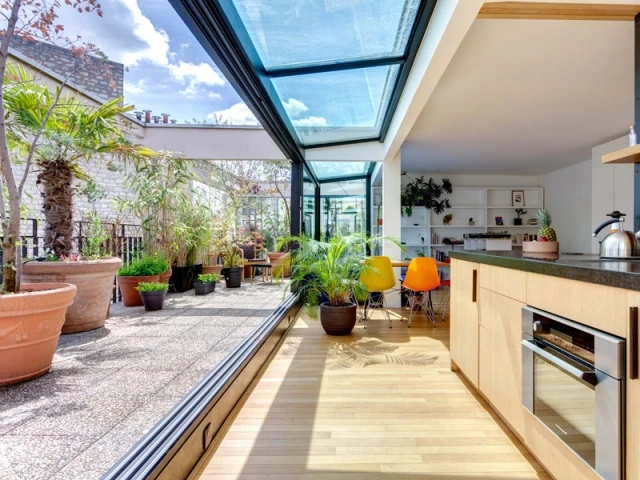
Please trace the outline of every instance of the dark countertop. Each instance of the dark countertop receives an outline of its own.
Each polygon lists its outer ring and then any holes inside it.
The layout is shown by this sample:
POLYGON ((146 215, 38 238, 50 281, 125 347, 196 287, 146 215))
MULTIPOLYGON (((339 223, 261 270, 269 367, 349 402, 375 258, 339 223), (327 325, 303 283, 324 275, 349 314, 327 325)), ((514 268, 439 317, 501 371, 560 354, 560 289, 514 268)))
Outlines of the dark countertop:
POLYGON ((600 260, 597 255, 563 254, 557 255, 546 255, 540 258, 525 257, 521 249, 510 251, 477 251, 457 250, 449 252, 451 258, 492 265, 500 267, 547 275, 632 290, 640 291, 640 260, 600 260))

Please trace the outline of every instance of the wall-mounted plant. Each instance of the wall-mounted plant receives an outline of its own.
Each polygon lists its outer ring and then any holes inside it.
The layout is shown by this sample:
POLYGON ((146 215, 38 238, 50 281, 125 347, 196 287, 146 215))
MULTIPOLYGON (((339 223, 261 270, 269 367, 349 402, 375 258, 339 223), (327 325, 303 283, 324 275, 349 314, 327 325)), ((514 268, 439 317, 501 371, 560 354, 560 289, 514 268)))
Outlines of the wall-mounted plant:
POLYGON ((448 198, 441 198, 445 194, 452 194, 452 185, 449 179, 443 178, 441 184, 437 183, 432 177, 425 181, 423 175, 408 183, 405 187, 401 195, 401 211, 402 215, 412 216, 414 206, 423 206, 437 214, 442 214, 446 209, 451 208, 448 198))

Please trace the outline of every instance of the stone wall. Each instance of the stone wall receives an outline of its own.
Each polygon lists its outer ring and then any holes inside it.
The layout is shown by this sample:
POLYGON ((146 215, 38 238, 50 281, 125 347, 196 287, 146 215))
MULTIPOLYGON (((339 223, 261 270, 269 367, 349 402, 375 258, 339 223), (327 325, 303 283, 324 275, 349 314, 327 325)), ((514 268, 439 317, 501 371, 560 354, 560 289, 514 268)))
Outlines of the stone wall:
POLYGON ((115 62, 91 56, 85 58, 81 66, 71 50, 40 42, 27 40, 15 36, 11 43, 11 50, 27 57, 36 67, 40 66, 64 79, 73 74, 69 83, 82 92, 103 100, 107 100, 123 96, 124 66, 115 62))

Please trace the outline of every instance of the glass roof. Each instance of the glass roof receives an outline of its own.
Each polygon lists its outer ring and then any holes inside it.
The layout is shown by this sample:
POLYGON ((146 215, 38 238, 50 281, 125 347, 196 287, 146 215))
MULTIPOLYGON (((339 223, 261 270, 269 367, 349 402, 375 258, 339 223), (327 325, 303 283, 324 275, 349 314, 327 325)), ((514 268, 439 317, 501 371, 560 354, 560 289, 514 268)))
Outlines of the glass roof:
POLYGON ((371 139, 380 140, 382 127, 393 95, 398 85, 400 69, 407 60, 409 45, 413 35, 417 16, 425 0, 228 0, 220 2, 244 49, 252 61, 255 68, 262 73, 261 79, 298 145, 306 147, 371 139))
POLYGON ((359 162, 337 161, 310 161, 309 164, 314 171, 319 181, 336 178, 337 179, 344 177, 359 176, 365 176, 368 172, 370 162, 359 162))

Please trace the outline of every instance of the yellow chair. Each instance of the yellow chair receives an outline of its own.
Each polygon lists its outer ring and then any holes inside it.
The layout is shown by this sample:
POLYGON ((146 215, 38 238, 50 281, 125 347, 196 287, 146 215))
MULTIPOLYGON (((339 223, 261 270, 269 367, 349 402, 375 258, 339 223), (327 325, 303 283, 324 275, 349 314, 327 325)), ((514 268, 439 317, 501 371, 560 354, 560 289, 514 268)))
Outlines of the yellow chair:
POLYGON ((389 257, 383 256, 374 256, 365 258, 365 265, 369 267, 360 277, 360 281, 366 286, 369 293, 365 301, 364 308, 363 321, 368 321, 367 314, 368 308, 382 308, 383 314, 389 322, 389 327, 392 328, 391 318, 386 307, 384 292, 395 287, 396 283, 395 274, 389 257), (374 298, 371 293, 376 293, 380 295, 374 298))
POLYGON ((416 308, 422 307, 429 317, 435 327, 435 322, 433 306, 431 299, 431 291, 439 287, 440 283, 439 273, 435 259, 428 257, 417 257, 412 259, 407 270, 404 281, 402 285, 403 289, 407 290, 409 294, 408 298, 410 311, 409 322, 409 328, 411 324, 413 312, 416 308))

